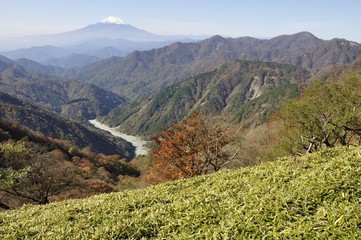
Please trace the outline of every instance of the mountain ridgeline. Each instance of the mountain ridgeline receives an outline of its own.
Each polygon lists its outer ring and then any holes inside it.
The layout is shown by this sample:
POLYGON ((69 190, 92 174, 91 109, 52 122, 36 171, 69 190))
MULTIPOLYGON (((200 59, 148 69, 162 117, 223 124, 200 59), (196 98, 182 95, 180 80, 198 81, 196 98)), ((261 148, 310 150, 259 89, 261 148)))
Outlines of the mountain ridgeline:
POLYGON ((167 126, 174 122, 178 121, 195 111, 203 112, 209 120, 219 115, 230 123, 237 123, 241 121, 246 125, 261 123, 268 119, 269 115, 281 106, 283 101, 298 95, 299 91, 298 87, 310 76, 308 71, 292 65, 267 62, 241 61, 231 61, 212 71, 200 74, 168 87, 148 97, 121 105, 109 113, 103 120, 113 126, 119 126, 120 130, 132 134, 149 136, 159 131, 163 125, 167 126))
POLYGON ((44 65, 26 58, 21 58, 16 60, 16 63, 20 65, 25 68, 26 71, 40 74, 45 75, 51 75, 55 76, 60 75, 65 71, 65 69, 51 65, 44 65))
POLYGON ((29 60, 22 60, 18 63, 4 57, 0 57, 0 91, 5 92, 13 96, 30 100, 45 107, 77 120, 86 120, 93 119, 98 116, 106 114, 115 107, 126 101, 124 98, 112 92, 104 90, 93 84, 81 83, 75 80, 69 80, 65 81, 60 78, 51 75, 56 72, 56 68, 49 66, 44 66, 29 60), (48 75, 35 73, 36 70, 43 72, 48 75))
POLYGON ((135 51, 123 58, 115 57, 94 63, 77 70, 68 71, 67 76, 76 79, 96 84, 120 94, 130 99, 134 99, 154 93, 164 88, 187 78, 213 69, 221 63, 232 60, 270 61, 295 65, 313 71, 317 71, 325 67, 338 64, 343 65, 353 62, 357 58, 361 45, 357 43, 341 39, 321 40, 306 31, 292 35, 283 35, 268 40, 264 40, 248 37, 234 38, 224 38, 217 36, 198 42, 188 43, 175 43, 162 48, 145 51, 135 51))
MULTIPOLYGON (((245 37, 232 39, 215 36, 199 42, 183 43, 178 42, 165 47, 144 51, 135 51, 123 58, 113 57, 83 67, 66 70, 58 67, 42 65, 27 59, 20 59, 16 62, 5 57, 0 57, 0 91, 17 98, 26 99, 40 106, 76 120, 85 122, 90 119, 97 118, 112 126, 119 126, 122 132, 149 137, 158 132, 163 125, 167 126, 173 122, 181 120, 193 112, 198 111, 203 112, 207 117, 220 119, 224 122, 248 127, 265 122, 273 112, 277 110, 285 100, 299 95, 299 84, 307 84, 309 77, 315 73, 322 72, 325 68, 336 65, 345 65, 355 61, 360 51, 360 44, 342 39, 321 40, 306 31, 292 35, 285 35, 266 40, 245 37)), ((130 28, 130 26, 114 26, 100 23, 69 35, 95 31, 114 31, 121 28, 130 28)), ((81 60, 75 62, 87 61, 87 56, 75 55, 81 60)), ((61 54, 58 48, 49 46, 50 50, 61 54)), ((115 49, 109 48, 110 53, 115 49)))

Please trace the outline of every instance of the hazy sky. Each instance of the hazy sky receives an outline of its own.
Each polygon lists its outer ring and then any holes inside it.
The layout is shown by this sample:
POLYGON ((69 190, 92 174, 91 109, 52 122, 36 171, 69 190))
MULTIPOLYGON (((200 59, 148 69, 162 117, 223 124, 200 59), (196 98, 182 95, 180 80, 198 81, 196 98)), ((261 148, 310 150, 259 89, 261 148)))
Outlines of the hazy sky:
POLYGON ((73 30, 95 23, 109 16, 117 16, 127 23, 154 33, 166 35, 213 35, 217 34, 234 37, 246 36, 261 37, 272 37, 282 34, 291 34, 302 31, 309 31, 321 39, 344 38, 361 43, 361 0, 355 0, 242 0, 0 0, 0 38, 5 37, 55 33, 73 30))

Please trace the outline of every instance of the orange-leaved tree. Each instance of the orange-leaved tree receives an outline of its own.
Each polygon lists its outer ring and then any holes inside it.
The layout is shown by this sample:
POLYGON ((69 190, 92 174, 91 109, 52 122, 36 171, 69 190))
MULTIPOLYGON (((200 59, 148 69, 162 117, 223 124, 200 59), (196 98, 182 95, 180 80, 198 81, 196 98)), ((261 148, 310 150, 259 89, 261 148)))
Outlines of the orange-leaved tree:
POLYGON ((171 127, 162 131, 157 135, 153 139, 157 146, 151 153, 151 157, 154 163, 149 179, 151 181, 158 182, 195 176, 217 171, 228 164, 232 160, 236 154, 230 155, 224 147, 230 143, 230 139, 227 135, 225 129, 218 126, 208 126, 200 113, 194 113, 194 114, 180 122, 172 125, 171 127))

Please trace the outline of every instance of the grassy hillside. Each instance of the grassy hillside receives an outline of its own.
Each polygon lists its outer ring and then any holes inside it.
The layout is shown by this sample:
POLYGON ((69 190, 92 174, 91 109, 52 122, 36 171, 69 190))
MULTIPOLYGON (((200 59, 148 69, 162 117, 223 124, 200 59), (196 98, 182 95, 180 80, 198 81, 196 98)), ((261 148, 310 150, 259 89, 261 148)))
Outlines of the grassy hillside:
POLYGON ((126 239, 156 238, 161 239, 248 239, 252 238, 313 239, 356 239, 361 236, 361 147, 350 149, 334 149, 296 159, 288 158, 254 167, 244 168, 234 171, 224 171, 210 175, 158 185, 142 190, 122 192, 96 196, 82 200, 71 200, 43 206, 26 206, 19 210, 0 213, 0 238, 5 239, 29 238, 34 239, 126 239))

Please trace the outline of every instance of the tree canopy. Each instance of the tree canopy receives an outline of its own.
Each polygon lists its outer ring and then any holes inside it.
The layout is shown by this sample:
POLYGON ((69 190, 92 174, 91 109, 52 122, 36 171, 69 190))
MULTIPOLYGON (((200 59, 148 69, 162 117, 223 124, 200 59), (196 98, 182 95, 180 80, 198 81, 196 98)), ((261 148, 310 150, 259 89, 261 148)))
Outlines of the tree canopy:
POLYGON ((56 151, 51 152, 41 151, 42 149, 35 150, 27 147, 24 141, 19 141, 14 143, 10 142, 0 143, 0 172, 1 180, 3 181, 0 187, 0 193, 13 195, 29 201, 41 204, 45 204, 49 202, 49 197, 65 191, 74 183, 73 181, 75 174, 74 170, 61 161, 61 155, 56 151))
POLYGON ((299 99, 291 100, 285 105, 281 111, 281 115, 286 125, 286 134, 289 140, 288 146, 292 152, 300 154, 314 152, 324 148, 332 148, 339 145, 346 146, 359 144, 361 140, 361 77, 357 74, 344 81, 326 83, 318 81, 309 87, 299 99))
POLYGON ((209 126, 199 112, 194 114, 180 122, 175 124, 156 135, 153 139, 158 147, 152 151, 151 156, 154 160, 154 166, 151 175, 151 179, 160 181, 171 180, 199 175, 218 170, 225 166, 233 157, 223 148, 230 143, 230 139, 227 135, 225 129, 218 126, 209 126))

